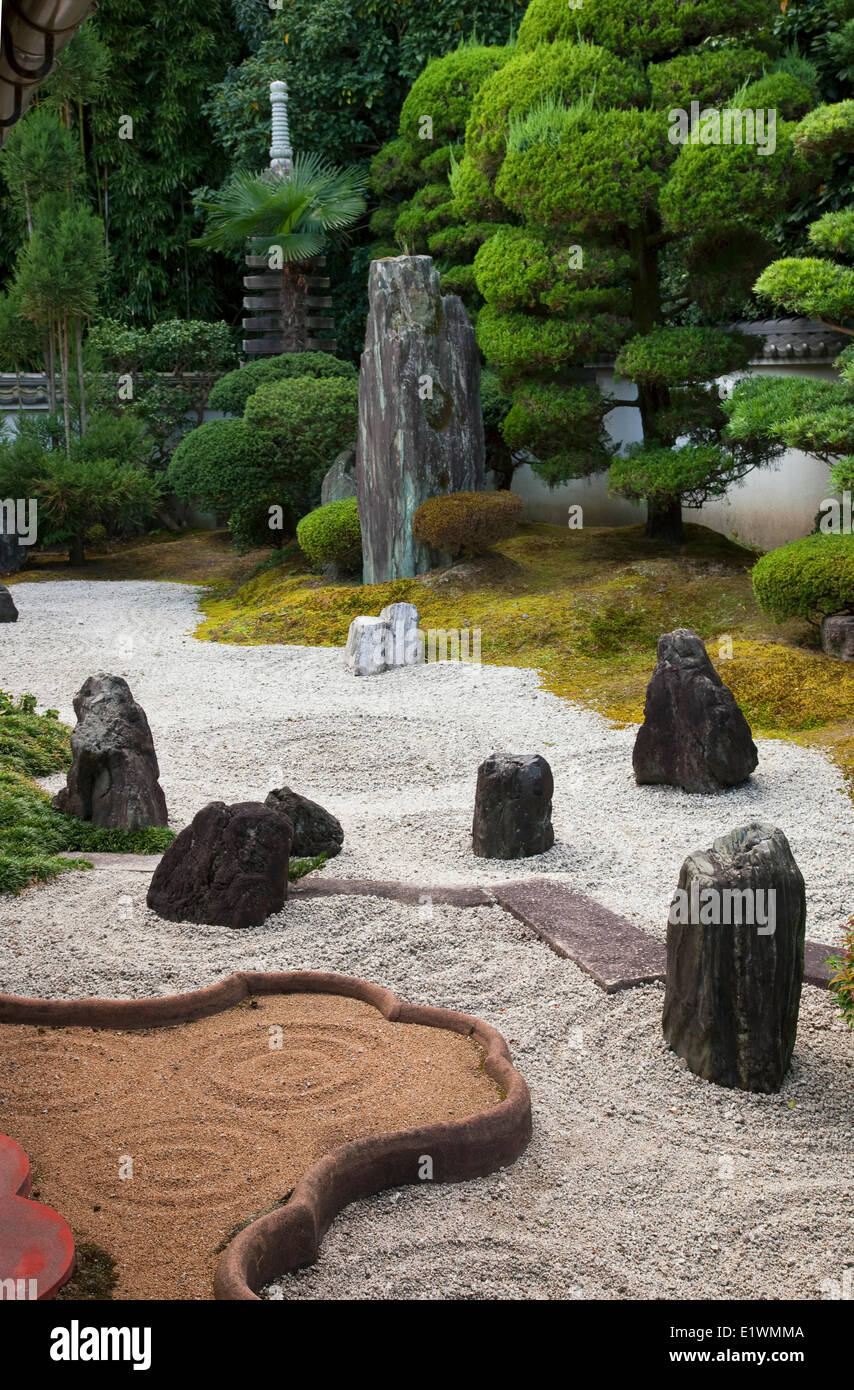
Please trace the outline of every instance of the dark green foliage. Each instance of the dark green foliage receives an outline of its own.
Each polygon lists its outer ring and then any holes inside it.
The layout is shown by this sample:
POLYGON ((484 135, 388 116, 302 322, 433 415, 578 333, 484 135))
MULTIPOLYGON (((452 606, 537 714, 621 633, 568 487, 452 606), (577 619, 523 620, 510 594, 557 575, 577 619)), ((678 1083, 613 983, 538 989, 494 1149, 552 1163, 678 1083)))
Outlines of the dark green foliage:
POLYGON ((760 606, 779 622, 798 617, 816 623, 821 617, 842 611, 854 612, 854 536, 815 533, 765 554, 757 563, 752 572, 754 593, 760 606))
POLYGON ((212 384, 237 361, 232 332, 225 323, 167 319, 148 328, 131 328, 109 318, 94 324, 87 343, 91 363, 98 373, 90 388, 90 403, 121 417, 131 417, 143 422, 152 440, 151 463, 164 468, 176 443, 190 428, 202 422, 212 384), (128 400, 128 382, 133 393, 128 400))
POLYGON ((208 401, 209 408, 233 415, 242 415, 249 398, 260 386, 274 381, 306 376, 318 379, 336 377, 356 378, 356 369, 352 364, 322 352, 304 352, 283 354, 250 362, 241 368, 230 372, 218 380, 211 391, 208 401))
POLYGON ((563 0, 532 0, 519 29, 519 45, 523 48, 532 48, 545 41, 582 38, 597 42, 619 54, 649 58, 666 56, 684 47, 689 47, 712 35, 745 32, 770 27, 779 12, 778 0, 700 0, 687 4, 682 0, 659 0, 654 4, 638 4, 631 0, 585 0, 582 6, 573 9, 563 0))
POLYGON ((244 418, 249 430, 258 437, 272 463, 274 475, 283 495, 281 499, 303 514, 318 502, 322 479, 338 453, 352 445, 357 429, 358 381, 350 378, 317 379, 301 377, 282 380, 262 386, 247 402, 244 418))
POLYGON ((704 50, 684 54, 664 62, 651 63, 647 69, 652 104, 662 110, 674 108, 690 109, 691 101, 696 100, 703 105, 722 106, 739 86, 750 79, 761 77, 768 64, 768 55, 756 49, 727 46, 719 50, 704 50))
POLYGON ((615 366, 618 374, 639 383, 677 386, 702 383, 724 374, 746 368, 752 352, 750 340, 744 335, 706 328, 661 328, 652 329, 648 334, 635 336, 618 354, 615 366))
POLYGON ((296 528, 297 542, 314 569, 321 570, 328 565, 333 565, 346 573, 354 573, 362 568, 362 540, 357 501, 355 496, 329 503, 314 510, 300 520, 296 528))
MULTIPOLYGON (((263 492, 266 486, 268 457, 261 442, 246 425, 242 418, 227 418, 204 423, 183 438, 172 455, 167 472, 168 483, 179 497, 188 502, 197 501, 201 506, 227 518, 233 531, 239 530, 241 539, 247 539, 245 529, 240 530, 231 520, 233 513, 246 498, 263 492)), ((254 539, 258 528, 250 526, 248 539, 254 539)))
POLYGON ((604 428, 604 418, 613 404, 595 388, 581 385, 567 386, 551 382, 531 382, 517 389, 502 429, 504 439, 511 450, 528 449, 533 442, 547 456, 547 466, 535 461, 532 467, 549 481, 558 480, 569 464, 573 477, 600 471, 609 463, 609 450, 604 428), (571 441, 571 450, 567 449, 567 441, 571 441))

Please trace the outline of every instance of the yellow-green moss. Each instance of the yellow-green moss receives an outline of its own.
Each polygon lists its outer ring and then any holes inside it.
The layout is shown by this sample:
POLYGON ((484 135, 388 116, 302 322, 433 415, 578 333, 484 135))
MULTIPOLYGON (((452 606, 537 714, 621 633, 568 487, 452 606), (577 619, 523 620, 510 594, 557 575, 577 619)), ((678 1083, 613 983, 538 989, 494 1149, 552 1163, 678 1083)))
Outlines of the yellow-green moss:
POLYGON ((688 544, 677 554, 644 539, 641 527, 568 529, 529 523, 483 558, 450 571, 382 585, 330 584, 301 572, 299 562, 288 556, 286 564, 267 569, 229 594, 221 588, 203 604, 206 616, 196 635, 203 639, 244 644, 277 643, 343 646, 351 619, 402 599, 417 604, 424 629, 481 628, 481 658, 489 664, 531 667, 540 672, 544 686, 561 697, 581 703, 619 724, 639 722, 659 635, 679 625, 693 628, 702 636, 722 679, 732 688, 754 730, 766 736, 784 736, 825 749, 854 780, 854 666, 821 655, 808 626, 799 622, 777 625, 759 611, 748 574, 756 556, 707 528, 687 526, 688 544))

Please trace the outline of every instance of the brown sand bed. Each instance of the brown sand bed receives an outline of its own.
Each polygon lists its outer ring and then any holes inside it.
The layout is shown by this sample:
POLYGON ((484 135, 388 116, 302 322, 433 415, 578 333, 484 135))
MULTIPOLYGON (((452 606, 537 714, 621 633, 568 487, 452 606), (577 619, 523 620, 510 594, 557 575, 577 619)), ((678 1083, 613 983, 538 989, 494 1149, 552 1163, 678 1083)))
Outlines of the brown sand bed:
POLYGON ((39 1197, 62 1213, 78 1241, 91 1240, 114 1255, 119 1275, 116 1298, 209 1299, 219 1249, 241 1224, 278 1204, 313 1163, 332 1149, 355 1138, 468 1117, 500 1103, 500 1091, 482 1070, 482 1051, 471 1039, 444 1029, 389 1022, 371 1005, 344 996, 295 994, 267 996, 199 1021, 168 1028, 128 1031, 0 1025, 0 1126, 30 1153, 39 1197))

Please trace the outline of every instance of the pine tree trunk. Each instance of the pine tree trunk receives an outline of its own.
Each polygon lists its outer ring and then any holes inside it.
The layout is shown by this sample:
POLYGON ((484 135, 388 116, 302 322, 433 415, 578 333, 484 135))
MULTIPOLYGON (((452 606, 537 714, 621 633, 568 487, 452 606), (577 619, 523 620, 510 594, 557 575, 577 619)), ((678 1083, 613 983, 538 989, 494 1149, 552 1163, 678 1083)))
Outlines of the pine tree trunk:
POLYGON ((56 392, 56 374, 54 328, 52 315, 48 320, 46 349, 47 390, 48 398, 48 408, 50 416, 56 416, 58 407, 56 392))
POLYGON ((59 320, 59 328, 63 409, 63 419, 66 448, 66 454, 70 456, 71 448, 71 437, 69 391, 69 349, 68 326, 67 317, 59 320))
POLYGON ((72 536, 69 546, 69 561, 72 566, 81 566, 86 563, 85 552, 85 536, 83 532, 77 532, 72 536))
POLYGON ((82 322, 80 317, 75 317, 75 343, 79 398, 79 428, 81 437, 85 434, 87 426, 87 420, 85 384, 82 349, 82 322))
POLYGON ((678 495, 656 499, 647 499, 647 511, 646 536, 650 539, 676 545, 684 543, 681 499, 678 495))

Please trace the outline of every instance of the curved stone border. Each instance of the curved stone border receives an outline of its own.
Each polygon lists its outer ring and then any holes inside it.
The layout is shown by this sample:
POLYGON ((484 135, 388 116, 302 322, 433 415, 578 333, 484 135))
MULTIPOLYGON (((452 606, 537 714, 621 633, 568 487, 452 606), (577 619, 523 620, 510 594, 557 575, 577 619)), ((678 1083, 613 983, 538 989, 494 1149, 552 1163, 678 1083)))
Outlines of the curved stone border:
POLYGON ((262 1286, 297 1267, 315 1262, 326 1230, 344 1205, 385 1188, 423 1180, 425 1159, 430 1159, 432 1181, 458 1182, 485 1175, 514 1161, 526 1149, 532 1130, 530 1095, 526 1084, 513 1065, 506 1042, 497 1030, 472 1016, 441 1008, 406 1004, 384 987, 357 978, 331 973, 306 971, 277 973, 239 972, 212 986, 185 994, 138 1000, 42 1000, 0 994, 0 1022, 117 1029, 169 1026, 220 1012, 251 997, 265 994, 326 993, 356 998, 377 1008, 388 1021, 443 1028, 469 1036, 484 1049, 484 1071, 504 1093, 499 1105, 471 1117, 350 1141, 327 1154, 301 1177, 286 1205, 252 1222, 229 1243, 215 1272, 214 1293, 218 1300, 257 1300, 262 1286))

